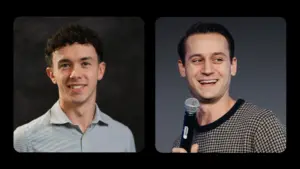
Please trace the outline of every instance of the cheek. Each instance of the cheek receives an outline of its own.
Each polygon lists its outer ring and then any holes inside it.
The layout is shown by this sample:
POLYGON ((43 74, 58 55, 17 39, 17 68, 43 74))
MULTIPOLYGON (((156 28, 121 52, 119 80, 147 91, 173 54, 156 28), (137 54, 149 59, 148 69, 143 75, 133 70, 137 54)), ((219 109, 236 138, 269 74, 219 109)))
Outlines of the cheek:
POLYGON ((226 64, 222 65, 217 65, 215 66, 215 70, 217 70, 220 75, 224 77, 226 77, 231 74, 231 69, 230 65, 226 64))
POLYGON ((197 77, 200 76, 201 72, 200 74, 200 68, 195 66, 193 67, 187 68, 186 71, 186 77, 188 81, 190 84, 190 85, 195 86, 198 84, 197 77))
POLYGON ((200 72, 200 68, 201 70, 200 66, 196 66, 190 65, 192 66, 187 67, 186 71, 186 75, 191 78, 196 77, 197 77, 200 72))
POLYGON ((231 74, 230 69, 226 68, 224 69, 221 70, 223 71, 219 71, 219 74, 222 79, 223 83, 225 84, 229 83, 230 77, 231 79, 231 74))
POLYGON ((97 81, 99 75, 98 71, 94 69, 95 70, 93 70, 86 72, 86 76, 88 80, 93 81, 97 81))
POLYGON ((55 79, 58 85, 62 86, 65 85, 68 80, 69 76, 70 78, 70 73, 66 70, 64 71, 63 71, 56 73, 55 79))
POLYGON ((68 79, 64 76, 59 76, 61 77, 56 78, 57 85, 61 88, 65 87, 66 82, 67 80, 65 79, 68 79))

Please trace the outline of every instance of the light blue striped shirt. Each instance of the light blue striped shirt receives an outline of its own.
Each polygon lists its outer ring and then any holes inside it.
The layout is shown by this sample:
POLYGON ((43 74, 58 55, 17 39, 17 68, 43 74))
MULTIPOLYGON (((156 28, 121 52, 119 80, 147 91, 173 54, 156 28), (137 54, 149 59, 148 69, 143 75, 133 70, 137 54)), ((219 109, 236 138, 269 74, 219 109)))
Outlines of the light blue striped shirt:
POLYGON ((130 129, 123 124, 111 118, 100 110, 96 103, 96 112, 94 120, 85 133, 82 133, 79 127, 73 124, 62 110, 58 100, 49 111, 28 123, 18 127, 14 132, 14 149, 18 152, 136 152, 134 137, 130 129))

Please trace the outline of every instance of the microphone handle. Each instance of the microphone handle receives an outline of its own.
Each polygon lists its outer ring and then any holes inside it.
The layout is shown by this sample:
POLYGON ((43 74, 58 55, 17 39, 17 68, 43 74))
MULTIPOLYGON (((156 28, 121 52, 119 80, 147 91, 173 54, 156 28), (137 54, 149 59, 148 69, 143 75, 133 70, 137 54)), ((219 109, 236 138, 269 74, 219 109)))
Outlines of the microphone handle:
POLYGON ((186 112, 185 113, 184 120, 184 124, 183 126, 181 138, 180 147, 185 149, 188 152, 190 152, 192 144, 193 138, 194 129, 195 121, 195 114, 190 114, 186 112))

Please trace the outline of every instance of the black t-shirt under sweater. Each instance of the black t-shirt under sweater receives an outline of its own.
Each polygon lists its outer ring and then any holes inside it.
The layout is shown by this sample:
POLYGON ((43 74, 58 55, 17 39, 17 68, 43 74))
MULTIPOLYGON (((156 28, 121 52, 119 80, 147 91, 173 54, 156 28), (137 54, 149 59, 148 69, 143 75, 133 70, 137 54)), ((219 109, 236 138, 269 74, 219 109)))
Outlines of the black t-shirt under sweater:
MULTIPOLYGON (((283 152, 286 147, 286 129, 273 112, 267 109, 263 109, 242 99, 238 99, 234 106, 223 116, 214 122, 204 126, 199 126, 195 121, 196 127, 193 142, 198 144, 199 146, 198 152, 203 153, 247 153, 264 152, 268 153, 279 152, 283 152)), ((172 148, 175 147, 179 147, 180 141, 180 136, 175 141, 172 148)))

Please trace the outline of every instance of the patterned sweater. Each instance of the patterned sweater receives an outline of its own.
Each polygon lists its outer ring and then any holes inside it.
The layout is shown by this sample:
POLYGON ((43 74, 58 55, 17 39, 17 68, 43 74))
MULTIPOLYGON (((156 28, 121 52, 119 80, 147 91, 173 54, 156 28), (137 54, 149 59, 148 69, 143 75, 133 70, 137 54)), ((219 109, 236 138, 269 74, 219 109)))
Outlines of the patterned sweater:
MULTIPOLYGON (((194 132, 193 144, 196 143, 199 145, 198 153, 278 153, 283 152, 286 148, 286 128, 279 120, 273 112, 269 110, 261 108, 242 99, 238 99, 234 106, 223 116, 214 122, 204 126, 199 126, 195 121, 196 128, 194 132)), ((173 147, 179 147, 180 143, 180 137, 178 137, 173 144, 173 147)))

